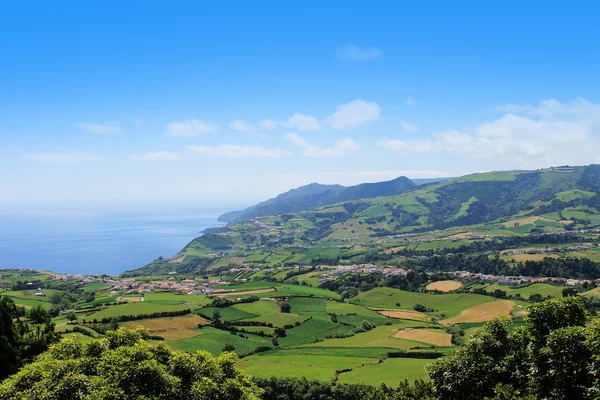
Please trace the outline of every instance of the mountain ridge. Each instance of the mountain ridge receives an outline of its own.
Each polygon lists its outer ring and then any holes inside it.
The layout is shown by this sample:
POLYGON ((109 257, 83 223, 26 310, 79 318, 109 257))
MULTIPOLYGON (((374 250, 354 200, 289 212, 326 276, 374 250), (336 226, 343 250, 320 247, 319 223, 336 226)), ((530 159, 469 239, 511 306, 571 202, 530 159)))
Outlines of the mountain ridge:
POLYGON ((219 222, 233 223, 238 222, 256 217, 288 212, 293 212, 336 203, 346 201, 397 194, 418 186, 407 177, 402 176, 392 180, 372 183, 364 183, 352 186, 328 185, 313 183, 293 189, 240 211, 227 212, 218 217, 219 222))
MULTIPOLYGON (((397 259, 388 251, 408 248, 405 237, 414 237, 418 241, 433 241, 446 236, 449 245, 459 238, 467 248, 472 243, 484 249, 487 244, 476 242, 490 238, 600 230, 600 164, 576 167, 558 167, 529 171, 503 171, 473 174, 412 188, 399 194, 344 201, 294 212, 283 212, 235 223, 205 234, 191 241, 177 256, 181 263, 154 262, 129 274, 177 271, 195 271, 239 265, 254 266, 311 265, 345 262, 358 263, 379 260, 391 260, 401 265, 402 258, 397 259)), ((438 248, 432 243, 429 248, 438 248)))

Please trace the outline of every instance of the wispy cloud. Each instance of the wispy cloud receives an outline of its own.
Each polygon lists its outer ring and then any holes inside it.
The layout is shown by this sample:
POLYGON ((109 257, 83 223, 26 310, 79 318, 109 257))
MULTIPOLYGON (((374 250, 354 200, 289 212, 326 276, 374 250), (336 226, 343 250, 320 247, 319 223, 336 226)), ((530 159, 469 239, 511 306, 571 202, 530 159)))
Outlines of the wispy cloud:
POLYGON ((219 125, 216 124, 195 119, 188 120, 179 122, 173 122, 169 123, 166 127, 166 131, 167 135, 177 137, 188 137, 204 135, 205 134, 217 132, 219 129, 219 125))
POLYGON ((179 161, 183 159, 182 155, 179 153, 163 151, 158 151, 154 152, 148 152, 140 154, 128 156, 131 160, 152 162, 155 161, 179 161))
POLYGON ((512 168, 538 168, 556 165, 590 164, 600 162, 600 154, 597 150, 600 146, 600 104, 594 104, 582 99, 569 103, 562 103, 552 99, 541 101, 538 106, 524 105, 503 106, 503 110, 527 114, 526 116, 508 112, 502 117, 474 127, 471 132, 465 132, 450 130, 440 132, 427 139, 411 140, 391 140, 379 142, 377 146, 404 153, 444 152, 456 156, 477 159, 493 160, 512 168))
POLYGON ((288 119, 288 126, 293 129, 304 131, 313 131, 320 130, 322 127, 320 122, 314 117, 296 113, 288 119))
POLYGON ((351 102, 344 104, 338 106, 335 111, 330 117, 326 118, 326 123, 335 129, 347 129, 362 126, 369 122, 380 119, 381 109, 375 102, 367 102, 361 99, 358 99, 351 102))
POLYGON ((404 104, 409 106, 416 105, 417 103, 417 102, 413 97, 409 96, 404 102, 404 104))
POLYGON ((243 132, 254 132, 256 131, 256 127, 252 124, 242 120, 231 121, 233 122, 229 123, 230 128, 236 131, 243 132))
POLYGON ((263 119, 265 120, 261 120, 258 124, 258 127, 262 130, 272 130, 276 128, 281 125, 281 123, 272 119, 263 119))
POLYGON ((420 128, 418 125, 410 123, 406 121, 402 121, 402 126, 404 130, 411 132, 417 132, 421 129, 420 128))
POLYGON ((379 49, 375 48, 363 48, 355 44, 348 44, 338 48, 336 51, 336 56, 340 59, 345 60, 349 60, 364 61, 381 57, 382 53, 379 49))
POLYGON ((97 161, 103 159, 103 157, 89 152, 69 151, 62 151, 60 152, 30 153, 24 154, 23 153, 22 158, 34 161, 52 164, 71 164, 92 161, 97 161))
POLYGON ((309 157, 335 157, 354 153, 359 147, 357 143, 351 138, 345 138, 335 142, 333 146, 328 148, 324 147, 320 147, 312 144, 295 133, 287 132, 284 137, 291 143, 302 150, 302 155, 309 157))
POLYGON ((121 132, 121 125, 119 121, 106 121, 108 122, 100 123, 89 122, 79 123, 74 123, 73 126, 82 130, 89 133, 98 134, 115 134, 121 132))
POLYGON ((273 158, 278 158, 291 155, 290 152, 276 148, 267 148, 258 146, 238 145, 201 146, 197 145, 192 145, 187 147, 187 150, 193 153, 209 156, 217 157, 238 158, 258 157, 273 158))

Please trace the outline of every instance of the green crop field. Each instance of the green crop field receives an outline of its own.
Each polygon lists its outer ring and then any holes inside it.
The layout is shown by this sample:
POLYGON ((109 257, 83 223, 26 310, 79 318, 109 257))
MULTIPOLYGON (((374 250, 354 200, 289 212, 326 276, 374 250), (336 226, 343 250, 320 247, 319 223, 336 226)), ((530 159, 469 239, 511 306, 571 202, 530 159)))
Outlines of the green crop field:
POLYGON ((412 323, 405 322, 401 325, 379 326, 370 331, 364 333, 360 333, 347 338, 335 339, 328 339, 321 342, 305 345, 309 347, 333 347, 358 348, 362 347, 367 348, 376 348, 380 347, 407 350, 416 347, 423 346, 423 343, 415 341, 395 338, 394 335, 401 329, 408 327, 419 327, 424 325, 417 322, 412 323))
POLYGON ((526 299, 530 296, 534 294, 539 294, 544 297, 549 296, 561 296, 564 286, 560 286, 543 283, 535 283, 528 286, 522 287, 512 287, 499 285, 498 283, 494 283, 486 288, 486 291, 491 292, 497 289, 503 290, 509 295, 514 295, 519 294, 526 299))
POLYGON ((95 282, 83 286, 82 288, 84 292, 98 291, 106 289, 110 287, 110 285, 100 282, 95 282))
POLYGON ((273 324, 275 326, 282 327, 286 325, 292 325, 298 322, 302 322, 308 318, 295 314, 287 314, 279 312, 277 305, 274 301, 265 300, 262 300, 251 303, 239 304, 232 307, 250 314, 256 314, 257 316, 244 319, 248 321, 255 321, 269 323, 273 324))
POLYGON ((256 335, 246 334, 248 338, 244 338, 237 335, 234 335, 227 331, 220 330, 212 327, 205 327, 202 329, 197 329, 198 335, 190 338, 167 342, 167 344, 177 350, 188 352, 194 352, 198 350, 204 350, 216 355, 220 354, 226 344, 230 344, 234 346, 237 353, 242 354, 252 351, 258 347, 263 346, 272 346, 270 338, 262 338, 256 335))
POLYGON ((323 340, 330 335, 337 335, 341 334, 346 335, 352 333, 352 327, 332 322, 329 316, 323 314, 321 315, 314 316, 303 323, 300 326, 287 330, 287 336, 279 339, 279 341, 282 346, 295 346, 314 342, 317 339, 323 340))
POLYGON ((224 321, 233 322, 245 319, 253 318, 260 316, 257 314, 249 313, 238 308, 234 307, 226 307, 222 308, 210 307, 205 307, 198 310, 197 309, 197 313, 204 315, 208 317, 212 317, 217 310, 221 315, 221 320, 224 321))
POLYGON ((208 304, 211 302, 205 295, 187 295, 167 292, 163 293, 159 292, 157 293, 149 293, 145 294, 145 303, 154 304, 165 304, 169 305, 180 304, 188 304, 196 306, 208 304))
POLYGON ((91 314, 85 317, 88 320, 109 318, 127 315, 145 314, 149 314, 158 312, 175 311, 183 310, 189 308, 189 305, 172 305, 148 304, 144 302, 139 302, 137 303, 129 303, 109 306, 102 310, 91 314))
POLYGON ((361 293, 356 297, 349 300, 354 303, 371 307, 413 310, 414 305, 419 303, 435 310, 436 314, 444 314, 448 317, 457 315, 463 310, 467 308, 494 300, 492 297, 467 293, 465 294, 441 294, 408 292, 389 288, 376 288, 369 291, 361 293), (400 307, 395 305, 400 303, 400 307))
POLYGON ((416 379, 427 379, 426 365, 432 364, 433 360, 414 359, 402 358, 388 359, 381 363, 356 368, 351 371, 340 374, 338 382, 343 384, 356 383, 360 383, 374 385, 379 385, 383 383, 393 387, 398 386, 399 382, 405 379, 412 381, 416 379))
POLYGON ((252 376, 267 378, 272 376, 285 377, 305 378, 311 380, 320 380, 327 381, 334 378, 336 370, 359 367, 365 365, 375 364, 379 361, 373 358, 355 357, 341 357, 333 355, 297 355, 292 356, 286 355, 266 355, 266 352, 242 359, 239 364, 240 368, 252 376))

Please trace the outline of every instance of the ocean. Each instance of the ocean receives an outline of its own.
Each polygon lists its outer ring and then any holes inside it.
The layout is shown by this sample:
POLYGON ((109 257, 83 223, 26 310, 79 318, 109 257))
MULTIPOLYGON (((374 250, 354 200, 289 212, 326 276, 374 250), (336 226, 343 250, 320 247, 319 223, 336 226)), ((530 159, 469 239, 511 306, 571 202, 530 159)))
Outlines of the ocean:
POLYGON ((123 212, 53 211, 45 212, 12 214, 8 213, 0 214, 0 268, 31 268, 71 274, 100 274, 117 275, 127 270, 142 266, 161 256, 168 257, 175 254, 207 228, 222 226, 214 217, 207 217, 205 212, 199 211, 123 212))

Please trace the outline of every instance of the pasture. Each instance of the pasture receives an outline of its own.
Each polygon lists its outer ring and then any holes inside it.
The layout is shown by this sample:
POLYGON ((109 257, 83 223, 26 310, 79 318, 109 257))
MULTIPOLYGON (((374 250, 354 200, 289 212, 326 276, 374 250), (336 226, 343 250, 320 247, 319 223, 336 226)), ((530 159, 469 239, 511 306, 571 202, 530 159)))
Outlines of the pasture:
POLYGON ((270 338, 262 338, 256 335, 247 334, 242 337, 238 335, 209 326, 199 329, 197 328, 193 331, 198 333, 192 337, 168 342, 167 344, 177 350, 188 352, 195 352, 199 350, 207 351, 215 355, 220 354, 226 344, 234 345, 237 354, 244 354, 254 350, 261 346, 272 346, 270 338))
POLYGON ((210 322, 194 314, 193 314, 169 318, 159 318, 130 321, 122 324, 123 327, 134 329, 138 327, 142 327, 148 330, 151 335, 155 335, 163 337, 167 341, 171 341, 188 338, 198 335, 198 331, 193 329, 198 327, 198 325, 206 325, 210 322))
POLYGON ((535 294, 539 294, 544 297, 549 296, 561 296, 564 286, 554 285, 546 283, 535 283, 527 286, 517 287, 505 286, 494 283, 486 288, 486 292, 494 292, 494 290, 499 289, 505 291, 509 295, 520 295, 527 300, 531 295, 535 294))
POLYGON ((429 329, 414 329, 409 328, 402 330, 398 331, 394 336, 396 338, 409 340, 421 342, 437 346, 447 347, 452 346, 452 341, 451 343, 452 336, 440 329, 435 330, 429 329))
POLYGON ((377 359, 362 357, 341 357, 333 355, 294 355, 293 357, 286 355, 267 355, 266 352, 239 360, 239 367, 252 376, 267 378, 272 376, 283 377, 305 378, 311 380, 329 381, 335 377, 336 371, 349 368, 354 368, 377 363, 377 359))
POLYGON ((159 312, 178 311, 190 308, 190 306, 186 304, 176 305, 152 304, 144 302, 137 302, 135 303, 129 303, 109 306, 101 310, 85 316, 86 320, 91 320, 95 319, 100 320, 104 318, 109 318, 127 315, 150 314, 159 312))
POLYGON ((426 287, 426 290, 432 291, 449 292, 455 291, 461 288, 464 285, 460 282, 451 280, 445 280, 439 281, 429 283, 426 287))
POLYGON ((421 304, 429 308, 434 309, 434 314, 445 314, 447 318, 457 315, 463 310, 481 304, 493 301, 494 299, 488 296, 467 293, 461 294, 439 294, 410 292, 384 287, 379 287, 366 292, 361 293, 349 301, 358 304, 378 308, 386 309, 413 310, 416 304, 421 304))
POLYGON ((383 383, 397 388, 400 381, 406 379, 413 381, 417 379, 427 379, 426 366, 432 363, 434 360, 415 359, 403 358, 395 358, 393 359, 387 359, 380 363, 355 368, 351 371, 340 374, 338 381, 341 384, 360 383, 372 385, 380 385, 383 383))
POLYGON ((513 302, 508 300, 499 300, 491 302, 477 305, 461 311, 459 315, 454 317, 443 320, 440 323, 447 324, 469 323, 490 321, 501 316, 508 316, 515 307, 517 305, 513 302))

